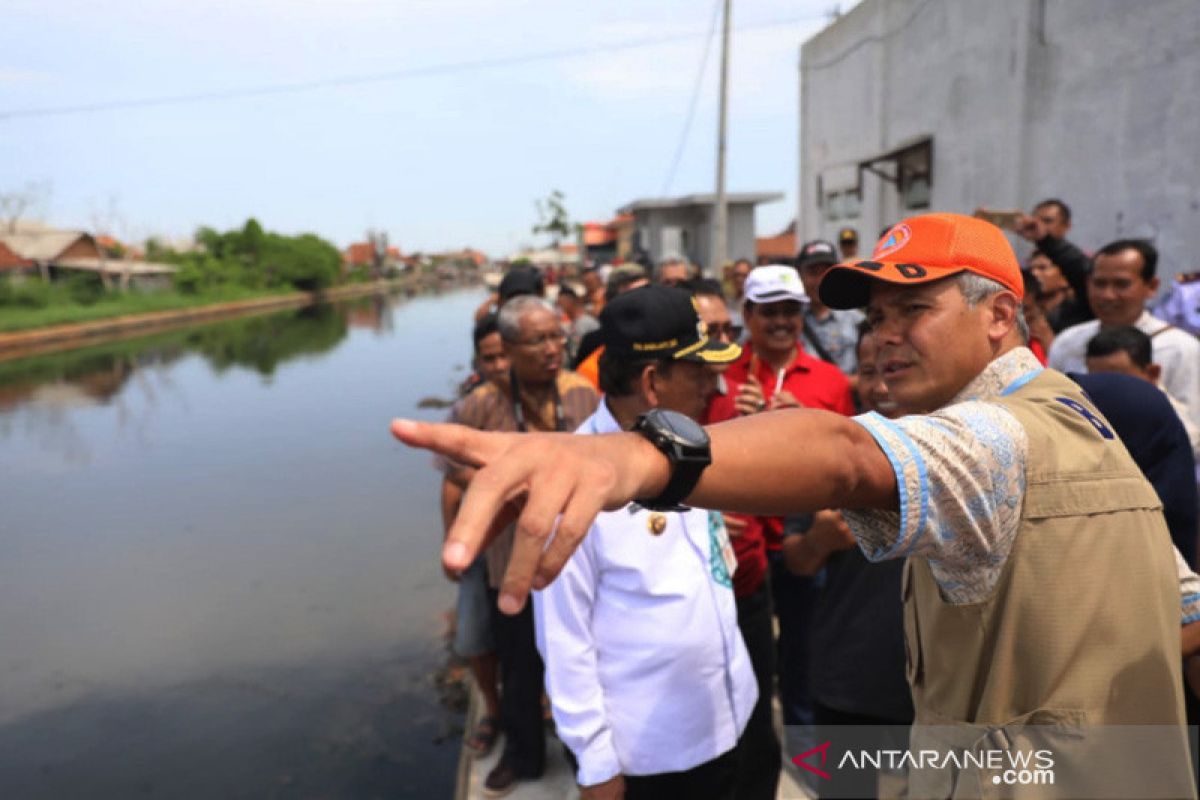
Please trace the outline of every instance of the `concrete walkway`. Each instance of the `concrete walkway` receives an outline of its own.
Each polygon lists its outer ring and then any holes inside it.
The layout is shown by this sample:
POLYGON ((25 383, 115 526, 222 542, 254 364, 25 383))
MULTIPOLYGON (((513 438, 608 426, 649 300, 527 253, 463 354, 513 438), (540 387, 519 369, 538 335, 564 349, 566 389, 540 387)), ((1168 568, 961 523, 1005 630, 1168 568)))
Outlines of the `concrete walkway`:
MULTIPOLYGON (((551 734, 547 738, 546 773, 537 781, 520 782, 506 797, 515 800, 572 800, 580 795, 563 753, 563 746, 557 737, 551 734)), ((486 758, 475 758, 464 745, 461 751, 457 786, 455 800, 479 800, 484 797, 483 784, 488 773, 497 763, 503 748, 502 736, 493 750, 486 758)), ((780 783, 777 800, 811 800, 816 797, 798 784, 785 766, 780 783)), ((472 694, 463 740, 475 726, 482 705, 472 683, 472 694)), ((775 706, 776 725, 782 742, 782 726, 777 700, 775 706)), ((790 765, 790 757, 785 751, 783 759, 785 765, 790 765)))

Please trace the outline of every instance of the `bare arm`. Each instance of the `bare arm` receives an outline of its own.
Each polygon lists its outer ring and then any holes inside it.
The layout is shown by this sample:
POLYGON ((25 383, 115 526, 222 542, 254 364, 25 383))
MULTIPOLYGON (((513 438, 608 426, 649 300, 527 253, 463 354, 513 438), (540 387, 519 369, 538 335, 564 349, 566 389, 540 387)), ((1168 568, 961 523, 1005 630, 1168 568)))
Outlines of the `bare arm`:
POLYGON ((441 484, 440 503, 445 534, 448 535, 461 502, 464 493, 463 488, 446 476, 441 484))
POLYGON ((843 551, 855 546, 855 538, 839 512, 834 510, 826 510, 815 513, 811 528, 806 532, 787 535, 784 540, 783 551, 786 566, 792 573, 807 576, 816 575, 835 552, 843 551))
POLYGON ((1181 640, 1182 656, 1186 659, 1200 652, 1200 621, 1181 626, 1181 640))
MULTIPOLYGON (((898 499, 893 468, 871 435, 864 428, 843 415, 821 410, 795 409, 736 419, 707 428, 712 440, 713 462, 686 501, 698 507, 772 515, 816 511, 828 508, 868 508, 897 509, 898 499)), ((652 497, 661 491, 668 477, 665 458, 659 457, 657 482, 643 488, 642 497, 652 497)))
MULTIPOLYGON (((482 467, 472 480, 443 551, 444 567, 457 572, 466 568, 499 528, 496 522, 517 517, 516 537, 499 604, 506 613, 518 613, 531 587, 541 588, 556 576, 600 510, 619 508, 631 500, 657 496, 668 482, 669 468, 666 458, 639 435, 627 433, 583 437, 564 434, 511 434, 483 432, 455 425, 437 425, 396 420, 391 432, 407 445, 431 449, 458 462, 482 467)), ((892 466, 868 432, 849 419, 831 412, 804 409, 773 412, 710 426, 713 460, 687 502, 700 507, 765 514, 779 514, 841 507, 896 509, 899 501, 892 466)))

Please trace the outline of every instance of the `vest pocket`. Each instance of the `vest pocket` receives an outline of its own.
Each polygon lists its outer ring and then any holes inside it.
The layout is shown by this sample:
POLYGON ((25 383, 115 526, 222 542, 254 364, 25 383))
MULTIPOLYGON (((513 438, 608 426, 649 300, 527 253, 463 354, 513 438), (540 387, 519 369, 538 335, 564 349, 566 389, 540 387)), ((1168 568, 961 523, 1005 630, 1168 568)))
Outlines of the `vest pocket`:
MULTIPOLYGON (((1065 762, 1080 763, 1080 754, 1086 743, 1084 735, 1087 713, 1081 710, 1040 708, 997 725, 971 724, 942 717, 935 712, 919 713, 925 720, 913 726, 910 750, 936 751, 943 760, 951 751, 957 756, 934 768, 909 770, 909 797, 992 799, 1039 798, 1050 796, 1077 796, 1069 792, 1062 794, 1065 762)), ((1114 797, 1108 793, 1092 794, 1085 792, 1082 796, 1114 797)), ((1089 764, 1088 770, 1097 770, 1099 765, 1089 764)), ((1094 790, 1097 786, 1089 781, 1087 787, 1094 790)))

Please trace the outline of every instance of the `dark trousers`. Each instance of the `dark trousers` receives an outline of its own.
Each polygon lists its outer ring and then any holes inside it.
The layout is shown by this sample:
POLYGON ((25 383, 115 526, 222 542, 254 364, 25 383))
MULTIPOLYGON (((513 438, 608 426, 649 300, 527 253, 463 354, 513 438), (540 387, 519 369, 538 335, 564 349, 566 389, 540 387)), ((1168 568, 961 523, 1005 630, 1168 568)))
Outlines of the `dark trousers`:
POLYGON ((625 800, 664 800, 671 798, 694 800, 732 800, 735 796, 736 779, 739 769, 739 744, 723 755, 683 772, 663 773, 646 776, 625 776, 625 800))
POLYGON ((781 748, 772 719, 772 701, 774 690, 775 654, 771 599, 768 582, 765 580, 755 592, 745 597, 737 598, 738 624, 752 664, 759 690, 758 700, 739 743, 740 753, 740 765, 736 780, 735 795, 738 800, 772 800, 776 798, 781 766, 781 748))
POLYGON ((511 766, 519 778, 539 778, 544 771, 545 753, 545 735, 541 700, 544 682, 544 667, 535 643, 535 629, 531 598, 519 614, 511 617, 502 613, 496 607, 498 591, 489 590, 502 688, 500 700, 501 726, 505 735, 505 745, 501 760, 511 766))
POLYGON ((810 621, 818 599, 818 589, 813 579, 793 574, 788 570, 780 553, 768 552, 770 568, 770 580, 774 612, 779 621, 778 664, 780 696, 784 724, 788 726, 812 725, 814 721, 808 675, 810 652, 809 635, 810 621))

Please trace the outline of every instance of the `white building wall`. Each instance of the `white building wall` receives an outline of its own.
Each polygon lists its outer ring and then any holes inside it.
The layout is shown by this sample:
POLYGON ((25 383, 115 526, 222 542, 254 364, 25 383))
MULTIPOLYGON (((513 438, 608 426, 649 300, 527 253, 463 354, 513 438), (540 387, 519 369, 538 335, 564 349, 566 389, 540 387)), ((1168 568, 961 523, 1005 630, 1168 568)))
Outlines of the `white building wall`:
POLYGON ((978 206, 1029 209, 1036 200, 1058 196, 1072 207, 1076 221, 1069 238, 1089 250, 1121 236, 1146 236, 1160 248, 1162 275, 1200 268, 1200 3, 1196 0, 866 0, 802 46, 800 76, 801 113, 799 229, 803 239, 831 238, 842 225, 855 226, 868 244, 884 225, 921 210, 904 210, 894 187, 871 173, 863 175, 861 212, 856 218, 827 220, 817 202, 817 175, 827 189, 853 185, 857 164, 921 137, 933 138, 933 185, 930 209, 968 213, 978 206))

